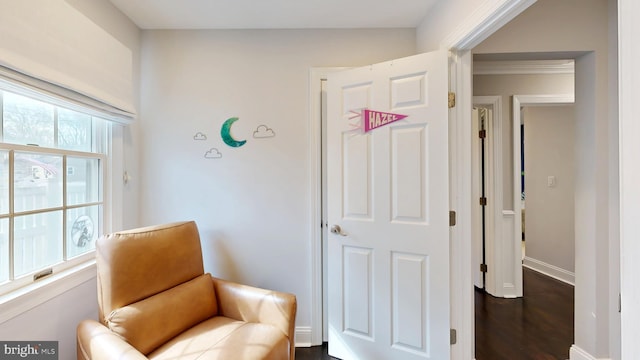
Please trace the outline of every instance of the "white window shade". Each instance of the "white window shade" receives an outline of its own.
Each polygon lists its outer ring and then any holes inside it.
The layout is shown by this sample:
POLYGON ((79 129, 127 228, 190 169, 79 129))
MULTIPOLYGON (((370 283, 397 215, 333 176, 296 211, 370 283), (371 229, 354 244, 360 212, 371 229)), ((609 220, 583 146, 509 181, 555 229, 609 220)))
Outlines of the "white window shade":
MULTIPOLYGON (((113 108, 113 112, 132 119, 135 114, 132 76, 132 51, 63 0, 20 0, 18 1, 3 1, 3 8, 0 14, 0 65, 21 74, 28 75, 20 81, 31 78, 42 80, 68 89, 95 100, 98 107, 102 105, 113 108)), ((38 82, 34 81, 29 85, 39 87, 38 82)))

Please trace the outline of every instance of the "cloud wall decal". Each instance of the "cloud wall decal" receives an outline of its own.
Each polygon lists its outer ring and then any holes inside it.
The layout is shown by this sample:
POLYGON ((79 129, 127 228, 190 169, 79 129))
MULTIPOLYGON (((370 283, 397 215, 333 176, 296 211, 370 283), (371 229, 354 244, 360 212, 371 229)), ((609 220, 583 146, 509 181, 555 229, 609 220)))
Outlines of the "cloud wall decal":
POLYGON ((256 138, 268 138, 275 137, 275 133, 274 130, 265 125, 259 125, 255 131, 253 133, 253 137, 256 138))
POLYGON ((222 158, 222 155, 217 148, 211 148, 211 149, 207 151, 204 155, 205 158, 210 159, 218 159, 222 158))

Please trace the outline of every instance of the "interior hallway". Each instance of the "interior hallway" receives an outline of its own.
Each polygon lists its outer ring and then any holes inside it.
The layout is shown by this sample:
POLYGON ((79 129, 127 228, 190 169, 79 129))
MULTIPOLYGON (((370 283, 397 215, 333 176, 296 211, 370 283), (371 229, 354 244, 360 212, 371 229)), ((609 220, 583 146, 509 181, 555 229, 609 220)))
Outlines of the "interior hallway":
POLYGON ((565 360, 569 358, 569 349, 574 342, 574 287, 529 269, 523 267, 523 279, 524 297, 516 299, 496 298, 476 289, 475 298, 476 360, 565 360))

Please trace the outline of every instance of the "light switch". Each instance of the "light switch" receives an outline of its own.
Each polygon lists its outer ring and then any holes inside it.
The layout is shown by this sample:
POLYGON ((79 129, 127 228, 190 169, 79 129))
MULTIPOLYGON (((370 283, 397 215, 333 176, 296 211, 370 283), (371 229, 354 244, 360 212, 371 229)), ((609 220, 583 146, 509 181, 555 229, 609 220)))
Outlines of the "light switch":
POLYGON ((555 187, 556 185, 556 177, 554 176, 548 176, 547 181, 547 186, 550 187, 555 187))

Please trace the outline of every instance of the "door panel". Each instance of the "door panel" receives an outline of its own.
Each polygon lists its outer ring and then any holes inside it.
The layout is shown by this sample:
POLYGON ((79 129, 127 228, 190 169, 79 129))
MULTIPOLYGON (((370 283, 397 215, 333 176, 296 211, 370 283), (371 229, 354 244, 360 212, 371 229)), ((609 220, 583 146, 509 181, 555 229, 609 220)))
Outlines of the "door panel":
POLYGON ((428 346, 427 325, 425 321, 426 309, 428 298, 428 281, 429 273, 427 256, 393 252, 392 257, 392 268, 393 276, 392 280, 393 332, 393 346, 409 351, 414 351, 426 354, 429 352, 428 346))
POLYGON ((404 108, 416 106, 426 106, 427 94, 427 86, 428 82, 426 78, 426 72, 422 72, 415 74, 410 74, 401 76, 397 76, 391 79, 391 108, 394 110, 398 110, 404 108))
POLYGON ((373 298, 372 285, 373 281, 372 276, 372 250, 363 248, 351 247, 346 246, 343 248, 344 266, 344 318, 345 322, 344 327, 345 331, 351 335, 361 337, 370 340, 373 338, 372 325, 373 316, 372 311, 373 298))
POLYGON ((448 165, 447 52, 439 51, 350 70, 330 75, 328 81, 327 166, 329 226, 338 225, 329 237, 328 252, 329 351, 331 355, 345 360, 406 359, 449 359, 449 241, 448 218, 448 165), (361 114, 364 109, 401 114, 408 117, 364 133, 361 114))
POLYGON ((355 136, 346 132, 343 136, 343 187, 344 191, 343 200, 343 211, 344 217, 355 220, 358 219, 372 219, 372 198, 371 187, 372 183, 371 158, 371 137, 366 135, 355 136))
POLYGON ((391 146, 392 206, 392 222, 398 222, 426 223, 426 185, 425 172, 426 155, 425 139, 426 127, 421 124, 405 127, 395 127, 391 129, 391 146))

